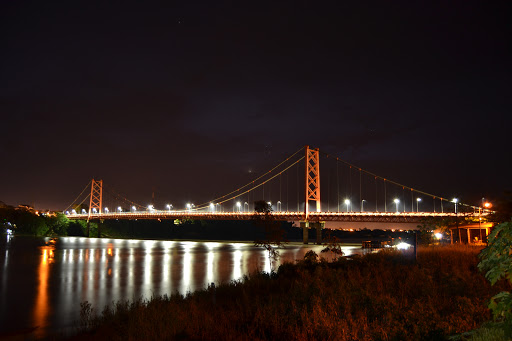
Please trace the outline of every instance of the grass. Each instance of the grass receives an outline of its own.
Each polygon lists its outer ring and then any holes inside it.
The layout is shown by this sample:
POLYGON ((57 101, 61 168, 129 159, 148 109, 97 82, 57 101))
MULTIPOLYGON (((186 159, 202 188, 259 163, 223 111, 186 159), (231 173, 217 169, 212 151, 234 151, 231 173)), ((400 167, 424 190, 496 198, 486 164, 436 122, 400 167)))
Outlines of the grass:
POLYGON ((340 260, 332 263, 308 261, 282 265, 275 274, 255 273, 242 280, 210 288, 187 295, 160 296, 133 302, 118 302, 105 308, 99 315, 95 315, 86 302, 82 304, 81 330, 75 339, 90 339, 132 340, 147 339, 238 340, 440 340, 476 329, 491 318, 487 305, 491 296, 504 289, 510 290, 504 281, 492 287, 477 269, 479 248, 444 246, 419 248, 417 262, 398 252, 385 252, 340 260))

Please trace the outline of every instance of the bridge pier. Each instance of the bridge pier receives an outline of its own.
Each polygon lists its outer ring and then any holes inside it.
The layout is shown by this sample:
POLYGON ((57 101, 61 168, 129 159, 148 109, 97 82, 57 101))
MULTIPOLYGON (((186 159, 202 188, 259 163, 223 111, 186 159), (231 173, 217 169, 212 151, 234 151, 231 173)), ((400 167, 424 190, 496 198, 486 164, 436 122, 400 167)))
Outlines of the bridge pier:
POLYGON ((325 222, 309 222, 305 221, 307 222, 300 222, 300 227, 304 228, 303 229, 303 244, 308 244, 309 238, 309 228, 311 225, 311 227, 316 229, 316 244, 322 244, 322 230, 325 226, 325 222))
POLYGON ((103 220, 99 220, 97 226, 97 238, 101 238, 101 226, 103 222, 103 220))
POLYGON ((309 234, 309 222, 305 221, 307 222, 300 222, 300 227, 302 227, 303 231, 303 244, 308 244, 309 234))

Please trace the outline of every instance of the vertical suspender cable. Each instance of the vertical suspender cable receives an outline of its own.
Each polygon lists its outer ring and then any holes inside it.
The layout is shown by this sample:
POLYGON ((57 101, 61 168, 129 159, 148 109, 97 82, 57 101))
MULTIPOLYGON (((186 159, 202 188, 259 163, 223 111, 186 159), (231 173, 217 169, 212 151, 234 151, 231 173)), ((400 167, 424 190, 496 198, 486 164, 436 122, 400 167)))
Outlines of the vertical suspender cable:
POLYGON ((384 197, 385 209, 385 213, 387 213, 387 199, 386 184, 386 179, 384 179, 384 197))
POLYGON ((337 157, 336 165, 337 181, 337 211, 339 214, 339 179, 338 166, 339 164, 338 159, 337 157))

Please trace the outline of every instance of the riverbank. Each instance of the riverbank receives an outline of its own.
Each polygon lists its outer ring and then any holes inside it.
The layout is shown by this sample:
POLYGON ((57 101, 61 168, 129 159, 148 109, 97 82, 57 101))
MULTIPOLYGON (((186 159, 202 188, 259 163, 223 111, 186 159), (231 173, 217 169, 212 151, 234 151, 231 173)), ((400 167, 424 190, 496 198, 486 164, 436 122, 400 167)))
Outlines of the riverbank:
POLYGON ((294 264, 284 264, 274 274, 256 273, 242 280, 196 292, 185 297, 178 295, 155 297, 148 301, 120 302, 103 310, 101 316, 96 316, 87 303, 82 304, 81 334, 74 339, 204 339, 247 340, 287 339, 292 340, 326 339, 347 340, 361 339, 376 340, 404 340, 441 339, 475 329, 491 318, 487 305, 491 296, 504 289, 510 290, 504 282, 492 286, 477 269, 479 248, 446 246, 419 248, 417 262, 397 251, 373 254, 327 263, 310 259, 294 264))

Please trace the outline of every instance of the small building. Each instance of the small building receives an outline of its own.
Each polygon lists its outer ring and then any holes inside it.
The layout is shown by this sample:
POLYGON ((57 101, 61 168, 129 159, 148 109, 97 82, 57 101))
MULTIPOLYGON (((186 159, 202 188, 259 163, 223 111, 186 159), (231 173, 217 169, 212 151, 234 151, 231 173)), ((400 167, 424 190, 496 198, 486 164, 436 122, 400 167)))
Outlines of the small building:
POLYGON ((450 227, 450 231, 451 241, 452 244, 460 242, 467 244, 483 244, 487 243, 487 238, 494 224, 490 222, 485 223, 468 224, 452 227, 450 227), (460 231, 460 238, 458 235, 456 230, 460 231))

